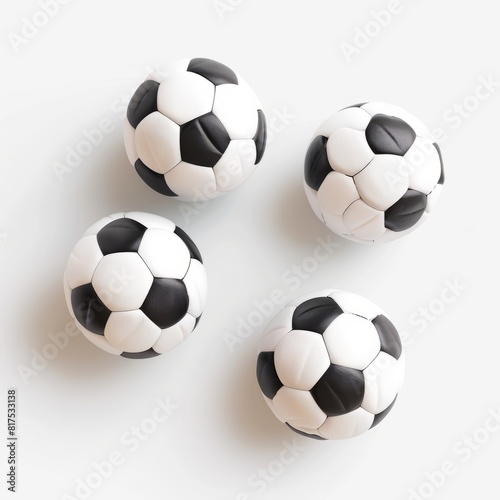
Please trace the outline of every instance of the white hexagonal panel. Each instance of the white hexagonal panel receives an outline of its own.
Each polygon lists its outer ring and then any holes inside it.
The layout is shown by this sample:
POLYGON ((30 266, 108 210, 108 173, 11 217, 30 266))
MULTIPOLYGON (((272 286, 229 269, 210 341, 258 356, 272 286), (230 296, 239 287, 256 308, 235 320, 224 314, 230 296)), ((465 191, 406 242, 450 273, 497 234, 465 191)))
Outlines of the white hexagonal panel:
POLYGON ((362 105, 361 108, 363 110, 370 114, 372 116, 376 114, 380 114, 383 113, 386 106, 386 103, 382 102, 369 102, 362 105))
POLYGON ((231 139, 251 139, 256 135, 258 124, 258 110, 255 106, 255 95, 250 89, 239 85, 229 84, 224 84, 216 86, 213 111, 225 127, 231 139))
POLYGON ((323 425, 319 429, 319 433, 322 437, 335 440, 352 438, 361 434, 369 430, 373 423, 374 419, 374 415, 361 408, 357 408, 357 409, 344 415, 328 417, 323 425))
POLYGON ((145 117, 138 125, 135 134, 135 142, 137 153, 144 164, 152 170, 160 174, 164 174, 176 166, 181 161, 180 142, 180 127, 174 122, 159 112, 154 112, 145 117))
POLYGON ((317 429, 326 421, 326 416, 314 400, 310 392, 294 389, 287 387, 281 387, 273 399, 273 405, 278 415, 281 415, 282 419, 287 422, 293 427, 305 429, 317 429))
POLYGON ((315 136, 320 135, 328 138, 336 130, 342 128, 346 128, 364 132, 368 125, 371 117, 367 112, 357 107, 342 109, 330 117, 316 130, 315 136))
POLYGON ((320 221, 324 222, 322 214, 322 210, 317 197, 317 192, 308 186, 304 180, 303 184, 306 196, 312 209, 315 214, 320 220, 320 221))
POLYGON ((384 211, 386 210, 399 200, 406 192, 409 186, 409 177, 406 163, 403 157, 395 155, 376 155, 371 163, 358 174, 354 178, 357 189, 362 199, 373 208, 384 211))
POLYGON ((159 338, 161 332, 160 328, 156 325, 140 310, 133 310, 135 311, 113 312, 110 316, 105 327, 104 335, 107 341, 114 347, 125 352, 135 353, 145 351, 151 348, 159 338))
POLYGON ((127 311, 141 308, 153 281, 153 276, 144 262, 138 254, 133 252, 125 252, 123 253, 116 253, 107 255, 103 257, 97 267, 92 280, 93 286, 102 302, 112 311, 127 311))
POLYGON ((429 139, 424 139, 417 137, 414 143, 405 155, 405 159, 408 167, 409 177, 409 188, 419 191, 427 195, 432 191, 437 184, 441 175, 441 161, 437 150, 433 142, 429 139))
POLYGON ((357 294, 341 290, 336 290, 329 295, 341 308, 344 312, 358 315, 370 321, 383 312, 377 305, 365 298, 357 294))
POLYGON ((268 406, 276 418, 282 422, 283 423, 287 422, 286 421, 277 411, 272 401, 263 394, 262 394, 265 401, 268 406))
POLYGON ((350 233, 359 238, 365 240, 374 240, 385 232, 384 219, 384 213, 369 206, 362 200, 360 199, 351 204, 343 215, 343 220, 346 227, 350 233))
POLYGON ((190 264, 191 259, 189 250, 183 241, 176 234, 164 229, 153 228, 146 231, 141 241, 138 252, 155 278, 170 278, 181 279, 185 276, 190 264))
POLYGON ((424 211, 428 214, 432 212, 437 202, 441 195, 443 185, 439 184, 437 185, 436 185, 432 192, 427 196, 427 202, 426 211, 424 211))
POLYGON ((352 203, 360 197, 352 178, 340 172, 330 172, 324 180, 318 191, 318 200, 323 212, 327 212, 333 215, 342 215, 348 207, 352 203))
POLYGON ((262 104, 258 97, 252 88, 244 78, 240 74, 236 74, 238 81, 238 86, 241 87, 246 94, 247 98, 252 104, 255 110, 262 110, 263 108, 262 104))
POLYGON ((157 67, 147 76, 146 80, 153 80, 159 83, 176 74, 185 72, 187 69, 191 59, 179 59, 163 65, 157 67))
POLYGON ((183 342, 192 332, 195 327, 195 318, 189 314, 186 314, 178 323, 166 329, 161 330, 161 334, 157 341, 153 346, 154 350, 159 353, 164 353, 169 351, 183 342))
POLYGON ((364 370, 365 386, 365 390, 362 407, 373 414, 377 414, 385 410, 393 401, 400 389, 404 376, 404 354, 397 360, 385 352, 380 352, 373 362, 364 370))
POLYGON ((346 226, 342 215, 333 215, 327 212, 324 212, 323 219, 326 225, 329 229, 337 234, 345 236, 349 234, 349 231, 346 226))
POLYGON ((344 313, 336 318, 329 326, 326 330, 323 335, 328 351, 332 363, 338 365, 356 369, 363 370, 375 359, 381 348, 379 336, 373 324, 365 318, 348 313, 344 313))
POLYGON ((200 316, 204 309, 207 297, 208 286, 207 283, 207 276, 205 268, 203 264, 197 260, 191 259, 188 271, 183 280, 186 287, 189 300, 189 304, 188 313, 196 318, 200 316))
POLYGON ((135 142, 135 130, 129 122, 126 117, 123 124, 123 130, 125 150, 127 155, 128 159, 133 166, 139 157, 136 149, 135 142))
POLYGON ((72 250, 67 263, 65 276, 68 284, 72 289, 82 285, 90 283, 93 275, 100 261, 103 257, 95 235, 88 235, 79 240, 72 250))
POLYGON ((329 163, 334 170, 343 173, 347 175, 354 176, 367 166, 373 159, 375 155, 370 148, 366 139, 365 132, 347 128, 340 128, 333 131, 328 140, 326 146, 329 163))
POLYGON ((215 198, 221 194, 218 190, 214 170, 211 168, 199 166, 184 162, 181 162, 173 169, 165 174, 165 180, 168 186, 182 199, 199 201, 203 201, 215 198))
POLYGON ((84 337, 97 347, 106 352, 110 354, 117 355, 122 355, 123 350, 113 347, 103 335, 94 334, 83 327, 80 323, 76 322, 78 329, 83 333, 84 337))
POLYGON ((259 352, 274 351, 279 342, 292 330, 291 322, 292 324, 292 318, 296 308, 293 306, 287 306, 274 316, 270 323, 267 325, 259 344, 259 352))
POLYGON ((322 336, 316 333, 297 330, 293 330, 280 341, 275 350, 274 362, 278 376, 284 385, 293 388, 304 390, 310 390, 318 381, 330 365, 330 360, 322 336))
POLYGON ((75 314, 74 314, 72 305, 71 300, 71 294, 72 290, 67 281, 66 274, 65 272, 63 279, 63 284, 65 299, 66 304, 69 312, 72 318, 75 319, 75 314))
POLYGON ((253 140, 232 140, 222 156, 213 168, 216 180, 218 192, 226 192, 231 190, 243 183, 247 178, 255 169, 256 154, 257 154, 255 143, 253 140))
POLYGON ((406 234, 413 232, 417 225, 420 224, 420 220, 416 225, 405 231, 401 232, 395 232, 388 229, 377 239, 377 243, 382 243, 380 244, 391 242, 396 240, 399 239, 406 234))
POLYGON ((157 105, 159 111, 179 125, 186 123, 211 111, 213 105, 215 90, 214 85, 206 79, 196 73, 188 72, 182 72, 173 75, 161 82, 158 91, 157 105))

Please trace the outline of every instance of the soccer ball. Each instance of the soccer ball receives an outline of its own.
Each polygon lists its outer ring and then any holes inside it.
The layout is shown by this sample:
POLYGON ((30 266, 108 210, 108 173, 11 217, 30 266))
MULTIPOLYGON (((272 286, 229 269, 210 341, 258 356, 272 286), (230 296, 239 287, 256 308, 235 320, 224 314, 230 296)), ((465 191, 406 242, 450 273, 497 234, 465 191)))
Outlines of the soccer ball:
POLYGON ((315 439, 344 439, 357 436, 374 427, 387 415, 394 405, 403 380, 404 370, 404 358, 400 337, 395 327, 376 305, 356 294, 338 290, 326 290, 307 295, 290 302, 267 326, 260 342, 257 364, 257 379, 265 400, 276 417, 297 433, 315 439))
POLYGON ((109 353, 129 358, 149 358, 166 352, 181 343, 195 328, 203 311, 207 295, 207 282, 206 273, 199 250, 186 233, 172 222, 160 216, 139 212, 113 214, 100 220, 87 230, 71 252, 64 276, 65 297, 70 312, 83 335, 94 344, 109 353))
POLYGON ((304 184, 307 197, 316 215, 335 233, 358 242, 384 242, 391 241, 413 231, 427 218, 440 195, 444 181, 443 163, 439 146, 435 143, 429 130, 415 117, 401 108, 389 104, 375 102, 356 105, 339 111, 324 122, 317 131, 310 145, 305 159, 304 184))
POLYGON ((264 154, 266 142, 266 121, 260 102, 248 84, 228 67, 216 61, 202 58, 175 61, 152 72, 138 88, 130 101, 124 126, 124 137, 127 156, 144 182, 161 194, 187 201, 212 199, 237 187, 252 173, 264 154))

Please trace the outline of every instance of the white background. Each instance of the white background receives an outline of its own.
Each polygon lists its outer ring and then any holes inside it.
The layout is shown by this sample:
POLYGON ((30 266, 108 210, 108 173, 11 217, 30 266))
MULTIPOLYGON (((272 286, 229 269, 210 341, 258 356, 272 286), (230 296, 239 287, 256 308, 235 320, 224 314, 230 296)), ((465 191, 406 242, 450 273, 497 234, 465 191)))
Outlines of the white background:
MULTIPOLYGON (((63 499, 85 497, 76 490, 79 479, 101 484, 87 495, 92 499, 304 499, 343 499, 407 500, 414 489, 423 498, 497 498, 500 432, 482 430, 490 411, 499 411, 498 326, 498 134, 499 98, 494 87, 481 103, 472 98, 481 77, 500 81, 498 17, 490 0, 477 0, 469 7, 454 1, 402 0, 390 23, 348 62, 339 45, 353 42, 357 27, 363 30, 375 11, 388 8, 386 0, 348 1, 221 0, 218 13, 212 0, 71 1, 24 43, 18 41, 26 17, 31 20, 41 8, 35 0, 4 5, 1 24, 1 115, 0 224, 2 416, 6 413, 6 389, 18 388, 18 499, 63 499), (273 417, 261 397, 255 378, 256 347, 265 321, 231 351, 223 335, 237 335, 238 326, 277 288, 289 299, 328 286, 360 293, 382 306, 406 338, 407 379, 397 404, 382 425, 362 436, 345 442, 317 442, 295 435, 273 417), (111 212, 141 210, 164 215, 183 227, 197 243, 206 262, 210 288, 207 309, 197 330, 182 346, 160 357, 139 362, 107 355, 78 335, 50 361, 32 360, 43 352, 53 354, 50 334, 62 333, 70 320, 63 298, 62 275, 71 248, 90 224, 111 212), (244 76, 261 99, 275 134, 257 171, 242 187, 190 216, 181 210, 191 207, 156 194, 143 183, 126 160, 120 131, 125 108, 131 93, 153 66, 178 58, 202 56, 220 60, 244 76), (432 129, 442 129, 447 178, 441 201, 428 221, 412 235, 386 246, 363 246, 333 237, 339 247, 329 259, 316 266, 310 262, 319 239, 328 240, 331 233, 313 216, 302 189, 302 162, 315 127, 340 107, 367 100, 389 101, 413 112, 432 129), (73 171, 58 177, 53 168, 105 118, 114 126, 73 171), (159 397, 179 407, 134 450, 122 437, 135 426, 150 423, 159 397), (123 458, 108 478, 99 481, 92 464, 104 462, 115 451, 123 458), (285 278, 304 262, 310 269, 298 287, 285 278), (424 482, 446 462, 452 462, 450 476, 433 475, 438 488, 424 482), (450 281, 461 285, 447 305, 439 297, 450 281), (460 118, 452 107, 465 101, 473 113, 460 118), (297 447, 297 457, 282 454, 286 442, 297 447), (419 310, 430 306, 436 314, 425 320, 419 310), (256 478, 268 468, 272 482, 256 478)), ((1 498, 10 498, 5 480, 7 455, 6 440, 0 444, 1 498)), ((0 437, 6 435, 4 415, 0 437)))

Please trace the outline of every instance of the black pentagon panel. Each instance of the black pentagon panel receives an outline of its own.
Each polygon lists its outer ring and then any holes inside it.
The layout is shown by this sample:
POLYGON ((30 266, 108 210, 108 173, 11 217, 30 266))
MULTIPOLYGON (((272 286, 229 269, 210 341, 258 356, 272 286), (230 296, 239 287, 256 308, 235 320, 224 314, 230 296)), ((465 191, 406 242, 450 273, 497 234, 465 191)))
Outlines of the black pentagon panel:
POLYGON ((399 359, 402 353, 402 343, 398 331, 391 321, 385 315, 380 315, 371 320, 376 329, 380 339, 381 347, 381 351, 387 353, 397 360, 399 359))
POLYGON ((388 229, 396 232, 400 232, 408 229, 415 225, 420 219, 424 213, 427 206, 427 195, 415 190, 409 189, 395 204, 385 211, 385 227, 388 229))
POLYGON ((262 110, 258 110, 258 124, 257 131, 253 139, 255 143, 257 153, 256 160, 255 164, 259 164, 264 154, 266 146, 267 140, 267 126, 265 116, 262 110))
POLYGON ((390 405, 385 410, 374 416, 374 420, 370 428, 370 429, 376 426, 377 425, 386 417, 393 407, 397 399, 397 395, 396 397, 390 405))
POLYGON ((189 304, 189 299, 186 287, 182 280, 167 278, 155 278, 148 294, 141 308, 146 316, 162 329, 168 328, 174 325, 184 317, 188 310, 189 304))
POLYGON ((321 378, 310 391, 314 399, 323 412, 329 416, 336 416, 345 414, 356 409, 361 405, 364 395, 364 377, 362 372, 358 370, 332 364, 321 378))
POLYGON ((73 289, 71 293, 71 303, 74 314, 77 320, 84 328, 93 333, 100 335, 104 335, 104 331, 106 324, 111 312, 102 302, 91 284, 86 284, 73 289))
POLYGON ((403 120, 399 118, 382 114, 377 114, 372 117, 365 132, 367 141, 370 147, 375 154, 391 154, 404 156, 413 144, 416 137, 415 131, 403 120))
POLYGON ((304 330, 323 334, 328 327, 343 311, 337 303, 331 297, 317 297, 306 301, 299 305, 295 310, 292 319, 292 329, 297 330, 304 330))
POLYGON ((285 424, 293 431, 302 436, 318 440, 326 440, 326 439, 320 436, 314 434, 310 434, 303 431, 297 429, 292 426, 288 423, 285 424))
POLYGON ((275 368, 274 359, 274 352, 261 352, 258 357, 256 373, 258 382, 262 392, 267 398, 272 399, 283 385, 278 376, 275 368))
POLYGON ((439 156, 441 170, 441 174, 439 180, 438 179, 438 184, 443 185, 445 181, 444 163, 441 150, 438 144, 436 143, 433 144, 437 151, 439 156))
POLYGON ((145 351, 136 353, 124 352, 121 355, 122 357, 132 359, 145 359, 155 357, 160 355, 160 353, 158 353, 152 348, 149 349, 145 351))
POLYGON ((147 228, 143 225, 133 219, 123 217, 115 220, 103 227, 96 235, 97 241, 103 255, 122 252, 137 252, 139 248, 142 238, 147 228))
POLYGON ((180 139, 181 156, 183 161, 196 165, 208 167, 213 167, 219 160, 225 151, 231 140, 224 126, 217 116, 211 112, 181 126, 180 139))
POLYGON ((190 61, 187 70, 188 71, 192 72, 204 77, 215 85, 228 84, 238 84, 238 79, 234 71, 225 65, 217 61, 205 58, 195 58, 190 61))
POLYGON ((150 187, 157 192, 166 196, 173 197, 177 197, 178 195, 170 189, 165 180, 164 176, 155 172, 147 167, 139 158, 135 164, 135 168, 137 172, 143 181, 150 187))
POLYGON ((197 247, 190 237, 183 231, 180 227, 176 226, 174 233, 181 238, 189 250, 191 258, 197 260, 203 264, 203 261, 200 253, 197 247))
POLYGON ((157 98, 159 83, 152 80, 147 80, 140 85, 131 99, 127 111, 127 118, 130 124, 135 128, 145 117, 154 112, 157 111, 157 98))
POLYGON ((318 136, 311 142, 306 155, 304 168, 305 182, 311 188, 317 191, 328 174, 333 171, 328 160, 326 148, 327 138, 323 136, 318 136))

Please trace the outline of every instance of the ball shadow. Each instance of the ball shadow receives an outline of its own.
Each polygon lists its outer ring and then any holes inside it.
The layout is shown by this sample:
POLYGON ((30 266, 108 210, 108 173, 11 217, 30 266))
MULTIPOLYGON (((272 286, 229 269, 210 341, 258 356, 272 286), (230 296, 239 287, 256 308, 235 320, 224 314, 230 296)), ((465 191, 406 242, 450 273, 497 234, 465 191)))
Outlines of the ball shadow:
POLYGON ((169 197, 156 192, 143 181, 128 160, 121 137, 108 137, 108 142, 101 152, 100 163, 105 166, 99 174, 101 180, 98 186, 89 186, 93 191, 93 196, 104 200, 103 205, 107 206, 107 213, 103 213, 102 216, 116 212, 142 211, 160 215, 169 219, 182 228, 192 228, 196 231, 206 232, 214 225, 227 218, 227 203, 224 196, 214 199, 197 203, 182 201, 175 197, 169 197))
POLYGON ((356 255, 362 256, 371 251, 373 254, 373 245, 356 243, 340 236, 333 232, 321 221, 316 216, 311 207, 304 192, 302 183, 298 181, 284 186, 276 203, 274 216, 276 220, 276 226, 281 232, 282 237, 288 239, 291 244, 303 247, 305 257, 311 254, 320 241, 329 242, 334 249, 333 259, 337 261, 348 257, 347 262, 352 262, 356 255))
POLYGON ((227 404, 227 414, 228 422, 232 434, 242 445, 272 452, 283 440, 292 438, 295 434, 291 431, 274 416, 264 400, 258 385, 255 372, 256 356, 245 356, 243 360, 238 360, 233 371, 235 375, 231 380, 231 384, 228 388, 227 404))
POLYGON ((162 195, 149 188, 140 178, 127 158, 121 136, 108 137, 108 142, 100 152, 100 163, 104 166, 99 173, 100 179, 95 196, 100 198, 108 206, 110 211, 143 211, 163 214, 175 211, 177 201, 162 195))
POLYGON ((68 312, 64 296, 62 280, 55 279, 46 285, 44 294, 38 298, 36 305, 25 319, 25 331, 29 332, 26 339, 30 349, 36 351, 36 355, 38 366, 42 367, 41 372, 46 369, 53 370, 69 378, 94 378, 111 369, 113 364, 109 358, 114 358, 91 344, 77 331, 73 320, 68 312))
POLYGON ((289 183, 283 186, 277 196, 275 216, 277 220, 277 227, 281 228, 282 234, 296 243, 308 243, 322 236, 330 235, 337 241, 345 241, 344 239, 331 232, 316 216, 311 208, 304 191, 301 181, 297 178, 297 182, 289 183))

